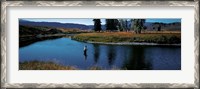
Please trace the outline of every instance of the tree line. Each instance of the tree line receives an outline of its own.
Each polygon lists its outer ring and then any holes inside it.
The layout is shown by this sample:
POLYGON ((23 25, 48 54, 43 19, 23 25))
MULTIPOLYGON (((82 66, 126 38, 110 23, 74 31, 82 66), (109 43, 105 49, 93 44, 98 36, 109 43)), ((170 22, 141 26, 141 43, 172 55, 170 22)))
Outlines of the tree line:
MULTIPOLYGON (((145 19, 133 19, 129 20, 132 22, 130 23, 132 24, 128 24, 128 20, 126 19, 108 19, 104 20, 106 21, 106 30, 113 31, 127 31, 131 30, 135 32, 136 33, 140 34, 143 29, 145 29, 144 22, 145 24, 145 19), (130 25, 130 27, 128 26, 130 25)), ((94 23, 94 31, 98 31, 100 32, 102 30, 101 25, 101 20, 99 19, 93 19, 94 23)))

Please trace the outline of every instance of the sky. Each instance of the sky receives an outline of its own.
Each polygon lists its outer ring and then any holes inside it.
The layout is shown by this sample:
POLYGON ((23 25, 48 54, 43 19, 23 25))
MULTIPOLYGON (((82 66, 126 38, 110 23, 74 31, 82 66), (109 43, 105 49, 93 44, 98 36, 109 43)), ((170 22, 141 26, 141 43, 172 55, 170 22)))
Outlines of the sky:
MULTIPOLYGON (((93 24, 93 19, 86 19, 88 18, 84 19, 85 18, 79 19, 74 19, 62 18, 56 19, 58 18, 23 18, 22 20, 32 21, 37 22, 52 22, 67 23, 75 23, 89 25, 93 25, 94 23, 93 24)), ((168 23, 177 22, 181 22, 181 19, 171 19, 165 18, 167 19, 162 19, 158 18, 160 19, 153 18, 151 19, 146 19, 146 22, 157 22, 168 23)), ((101 21, 102 23, 100 24, 105 24, 105 19, 101 19, 101 21)))
POLYGON ((170 23, 177 22, 181 22, 181 19, 146 19, 146 22, 157 22, 170 23))

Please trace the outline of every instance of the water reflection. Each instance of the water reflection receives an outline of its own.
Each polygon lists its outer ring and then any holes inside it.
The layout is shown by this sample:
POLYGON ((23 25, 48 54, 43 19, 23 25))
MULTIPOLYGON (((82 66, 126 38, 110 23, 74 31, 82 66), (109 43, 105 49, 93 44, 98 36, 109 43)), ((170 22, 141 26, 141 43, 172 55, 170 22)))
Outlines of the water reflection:
POLYGON ((145 58, 146 58, 144 53, 145 53, 144 47, 140 46, 135 46, 131 48, 129 48, 128 61, 127 59, 124 63, 123 66, 124 69, 133 70, 148 70, 152 69, 151 65, 153 65, 148 61, 150 60, 145 60, 145 58))
POLYGON ((109 66, 112 66, 115 60, 116 56, 116 51, 114 47, 112 46, 108 47, 107 48, 107 57, 109 66))
POLYGON ((95 44, 93 44, 94 54, 94 60, 95 64, 97 64, 99 59, 100 51, 99 45, 95 44))
POLYGON ((109 45, 92 44, 75 41, 68 38, 58 38, 60 39, 41 41, 42 42, 37 42, 28 46, 22 47, 20 47, 19 52, 19 60, 20 62, 36 60, 41 61, 49 61, 54 60, 59 61, 62 65, 71 66, 75 66, 80 69, 87 69, 93 66, 97 66, 102 68, 105 69, 112 69, 112 67, 115 67, 119 69, 138 70, 180 70, 181 68, 181 47, 173 47, 151 46, 141 46, 109 45))

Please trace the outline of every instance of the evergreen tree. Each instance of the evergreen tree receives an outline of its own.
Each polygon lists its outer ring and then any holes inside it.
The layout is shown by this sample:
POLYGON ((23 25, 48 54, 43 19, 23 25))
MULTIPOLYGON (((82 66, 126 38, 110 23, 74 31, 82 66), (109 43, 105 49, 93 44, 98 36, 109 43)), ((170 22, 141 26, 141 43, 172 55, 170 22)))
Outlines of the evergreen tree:
POLYGON ((113 30, 111 31, 116 30, 118 29, 119 21, 116 19, 106 19, 106 30, 113 30))
POLYGON ((102 29, 101 26, 101 20, 99 19, 93 19, 94 23, 94 29, 95 31, 99 31, 99 33, 102 29))

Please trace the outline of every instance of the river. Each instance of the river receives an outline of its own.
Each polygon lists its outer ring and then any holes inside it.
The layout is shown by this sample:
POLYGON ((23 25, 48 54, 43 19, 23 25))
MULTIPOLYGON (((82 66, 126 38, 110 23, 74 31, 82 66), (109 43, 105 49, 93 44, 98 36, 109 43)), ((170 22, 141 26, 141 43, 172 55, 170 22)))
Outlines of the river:
POLYGON ((69 38, 56 38, 58 39, 47 40, 36 42, 26 46, 22 47, 19 48, 19 60, 20 62, 37 60, 40 61, 51 61, 57 63, 61 65, 69 66, 73 66, 81 70, 84 70, 89 68, 93 66, 97 66, 105 70, 114 69, 118 69, 139 70, 180 70, 181 68, 181 46, 153 46, 131 45, 114 45, 94 44, 81 42, 73 40, 69 38), (87 54, 84 54, 83 50, 84 46, 87 46, 87 54))

